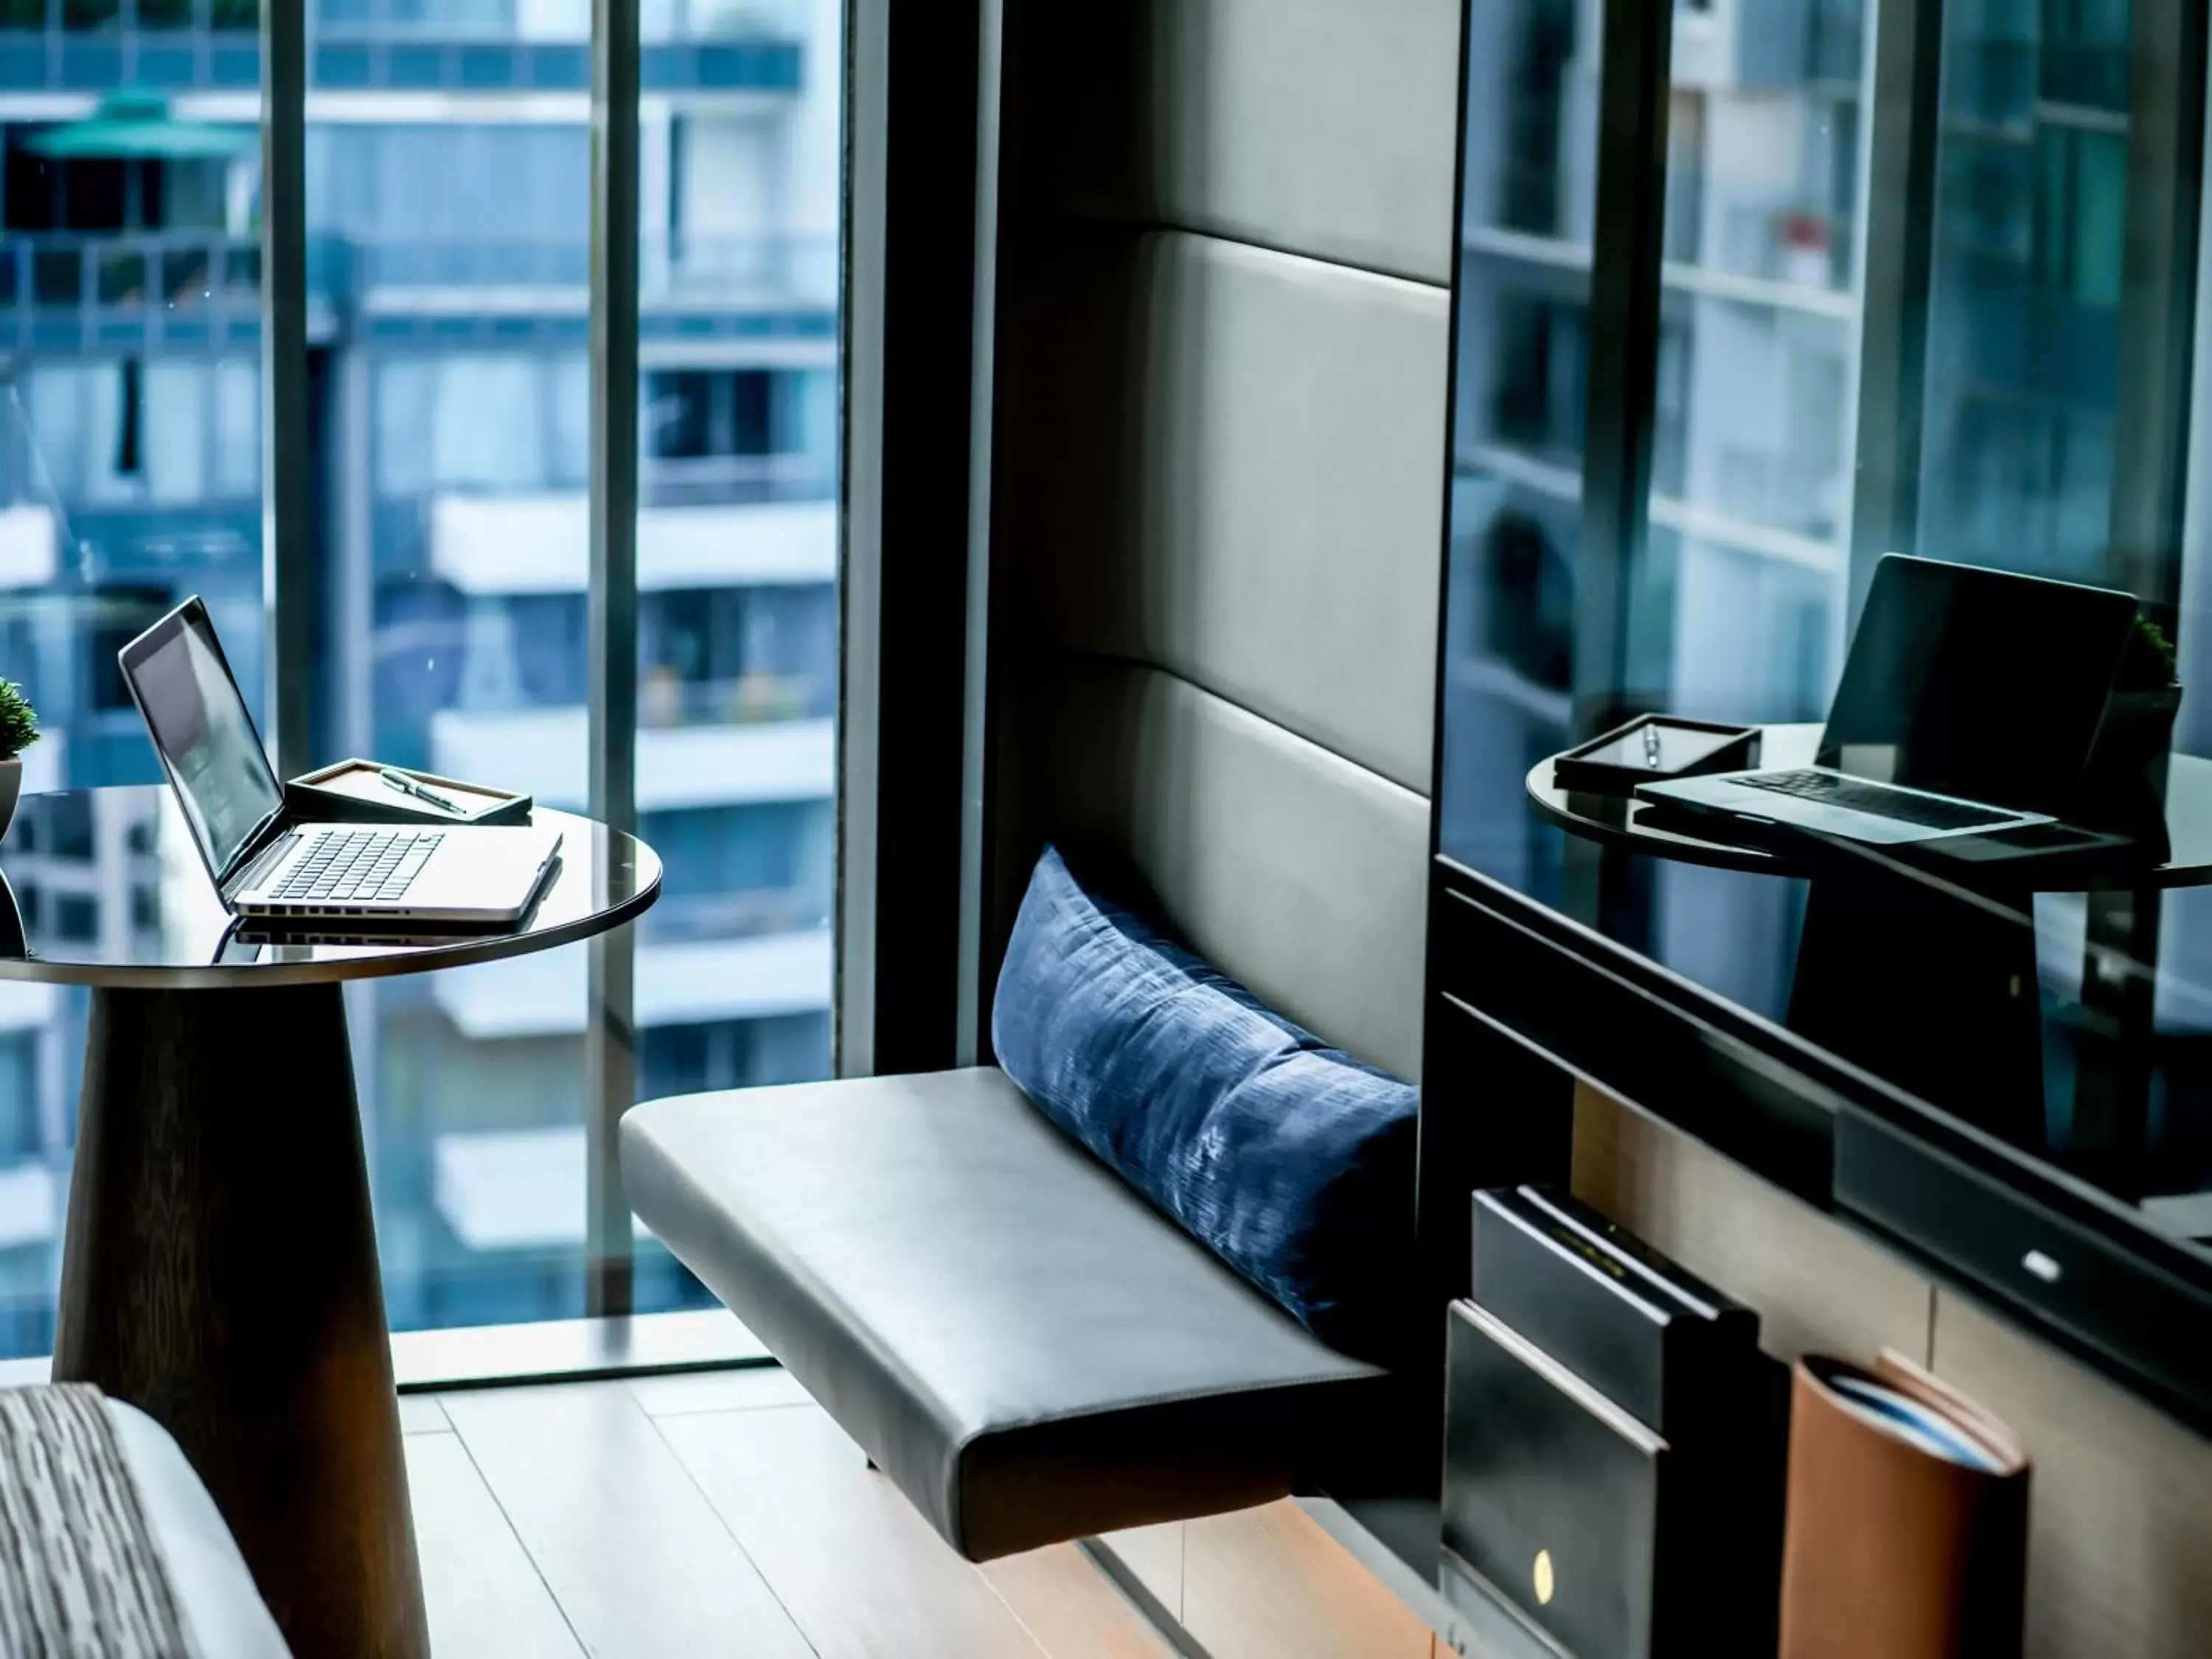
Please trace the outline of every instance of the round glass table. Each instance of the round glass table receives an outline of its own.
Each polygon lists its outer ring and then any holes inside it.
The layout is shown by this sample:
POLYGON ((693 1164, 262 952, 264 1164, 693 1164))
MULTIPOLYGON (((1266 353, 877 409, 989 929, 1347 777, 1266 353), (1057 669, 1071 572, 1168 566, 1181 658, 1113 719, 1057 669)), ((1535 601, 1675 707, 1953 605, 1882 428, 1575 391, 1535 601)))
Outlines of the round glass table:
POLYGON ((523 955, 602 934, 643 914, 660 890, 660 861, 643 842, 583 817, 540 808, 534 821, 563 832, 559 861, 528 914, 511 929, 440 938, 316 932, 260 935, 230 915, 206 872, 168 788, 131 786, 26 796, 0 842, 0 978, 90 987, 84 1075, 65 1228, 53 1377, 89 1382, 147 1411, 173 1434, 216 1498, 289 1642, 301 1654, 428 1654, 343 988, 351 980, 422 972, 523 955))
MULTIPOLYGON (((1820 1047, 2039 1157, 2052 1157, 2047 1083, 2063 1088, 2069 1104, 2067 1168, 2135 1203, 2154 1189, 2155 1164, 2147 1155, 2153 1109, 2152 1048, 2158 1032, 2160 894, 2212 884, 2212 761, 2174 754, 2155 805, 2163 823, 2137 844, 2081 860, 2023 858, 1978 865, 1961 860, 1929 869, 1848 841, 1805 837, 1760 846, 1724 840, 1643 800, 1563 790, 1553 780, 1554 756, 1539 762, 1524 777, 1528 799, 1551 823, 1612 855, 1625 854, 1808 882, 1782 1023, 1820 1047), (2042 987, 2073 985, 2061 1000, 2079 1005, 2078 1027, 2093 1036, 2060 1066, 2046 1032, 2042 987), (2078 931, 2037 921, 2037 894, 2079 895, 2078 931)), ((1785 769, 1814 764, 1823 728, 1792 723, 1762 727, 1761 764, 1785 769)))

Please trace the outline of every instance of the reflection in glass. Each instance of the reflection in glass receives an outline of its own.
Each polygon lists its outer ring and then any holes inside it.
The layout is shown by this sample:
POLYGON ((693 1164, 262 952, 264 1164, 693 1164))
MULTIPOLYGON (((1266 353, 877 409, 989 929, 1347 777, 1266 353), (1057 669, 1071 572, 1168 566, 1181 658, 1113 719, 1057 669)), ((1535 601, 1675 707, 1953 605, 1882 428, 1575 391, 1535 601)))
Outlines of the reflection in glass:
MULTIPOLYGON (((313 0, 307 170, 314 563, 322 649, 286 677, 310 696, 319 757, 358 754, 519 785, 550 805, 582 805, 589 398, 586 371, 589 7, 583 0, 313 0)), ((643 132, 641 805, 648 833, 669 841, 672 907, 640 945, 641 1086, 652 1091, 819 1075, 827 1067, 835 600, 842 7, 825 0, 658 0, 646 7, 643 132)), ((99 65, 160 60, 181 78, 175 101, 252 99, 258 8, 248 0, 70 0, 12 21, 0 101, 0 673, 25 683, 47 721, 27 787, 155 780, 155 758, 112 666, 115 649, 191 591, 204 594, 262 728, 259 157, 250 126, 234 155, 51 161, 36 149, 99 65)), ((522 1320, 583 1311, 582 957, 580 951, 349 994, 393 1327, 522 1320)), ((0 985, 0 1353, 45 1352, 82 1042, 81 995, 0 985)), ((128 828, 103 822, 69 829, 70 849, 8 850, 27 916, 33 937, 86 939, 126 929, 156 871, 91 891, 91 850, 128 828)), ((641 1309, 702 1294, 663 1257, 640 1270, 641 1309)))
MULTIPOLYGON (((648 56, 672 37, 746 47, 749 64, 795 51, 797 77, 731 97, 690 55, 651 60, 672 83, 646 100, 641 140, 639 803, 641 830, 665 862, 668 895, 636 934, 640 1089, 656 1093, 823 1075, 828 1067, 830 800, 835 687, 836 258, 842 8, 690 0, 645 20, 648 56)), ((355 314, 377 320, 330 351, 336 493, 332 637, 366 643, 335 665, 324 690, 332 749, 521 788, 547 805, 580 810, 586 798, 589 126, 544 115, 543 100, 471 87, 465 118, 438 97, 388 100, 376 120, 315 122, 308 137, 311 231, 336 246, 355 314)), ((356 1048, 375 1114, 371 1154, 395 1327, 517 1321, 583 1313, 585 955, 580 948, 355 993, 356 1048)), ((362 44, 370 67, 410 40, 509 46, 542 64, 587 38, 589 7, 472 0, 349 0, 339 21, 325 0, 326 40, 362 44)), ((641 1311, 703 1301, 702 1291, 657 1249, 640 1255, 635 1305, 641 1311)), ((431 56, 450 78, 475 59, 431 56)))
MULTIPOLYGON (((105 48, 124 25, 124 9, 103 0, 69 0, 0 19, 10 37, 0 86, 0 674, 21 684, 40 711, 45 734, 24 756, 25 791, 159 780, 160 769, 115 666, 116 649, 191 592, 206 596, 257 719, 264 719, 258 141, 250 122, 196 120, 169 100, 123 86, 45 85, 52 65, 123 67, 105 48), (101 135, 125 115, 155 152, 126 154, 101 135)), ((0 1355, 44 1353, 50 1348, 63 1202, 72 1152, 87 1000, 76 989, 0 985, 0 1355)), ((86 813, 9 852, 5 864, 31 947, 126 937, 139 927, 158 872, 151 859, 110 880, 94 876, 94 849, 131 853, 145 825, 86 813)), ((195 60, 251 107, 258 58, 251 43, 258 9, 215 0, 191 30, 208 50, 195 60)), ((185 28, 194 8, 138 0, 139 30, 185 28)))
POLYGON ((2212 805, 2212 670, 2201 534, 2203 380, 2177 396, 2174 367, 2200 361, 2201 99, 2206 65, 2179 11, 2111 0, 1999 0, 1941 7, 1939 50, 1917 83, 1877 85, 1912 55, 1875 52, 1880 29, 1911 30, 1917 0, 1674 9, 1660 253, 1650 491, 1632 561, 1583 544, 1584 501, 1610 502, 1620 484, 1586 462, 1594 286, 1622 276, 1590 268, 1597 192, 1602 8, 1586 0, 1524 0, 1473 8, 1443 669, 1439 837, 1445 854, 1779 1023, 1814 997, 1845 1016, 1821 1034, 1835 1047, 1899 1020, 1908 993, 1978 1006, 2006 1050, 1971 1076, 1939 1066, 1906 1083, 2135 1201, 2161 1229, 2212 1237, 2212 950, 2204 889, 2177 857, 2152 880, 1964 881, 1972 902, 1944 922, 1913 885, 1808 921, 1805 881, 1605 849, 1532 809, 1522 783, 1533 766, 1576 739, 1578 705, 1802 726, 1790 743, 1810 757, 1881 555, 1889 550, 2124 590, 2154 631, 2106 706, 2091 772, 2160 790, 2177 849, 2212 805), (1577 634, 1598 595, 1619 608, 1606 649, 1577 634))

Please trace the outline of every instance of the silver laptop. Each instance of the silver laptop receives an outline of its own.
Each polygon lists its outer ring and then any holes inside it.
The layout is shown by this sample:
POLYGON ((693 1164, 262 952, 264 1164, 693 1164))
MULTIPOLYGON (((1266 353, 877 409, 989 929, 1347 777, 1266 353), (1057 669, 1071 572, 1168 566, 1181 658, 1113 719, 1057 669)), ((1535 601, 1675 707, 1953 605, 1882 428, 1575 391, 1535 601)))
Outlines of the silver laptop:
POLYGON ((532 904, 559 855, 561 835, 545 828, 420 824, 372 825, 293 823, 203 602, 195 596, 125 647, 119 654, 122 674, 143 718, 201 856, 227 904, 240 916, 294 927, 319 921, 490 927, 517 921, 532 904))
POLYGON ((1879 562, 1813 767, 1735 772, 1639 786, 1636 797, 1672 811, 1732 824, 1745 833, 1795 830, 1875 846, 1901 846, 1958 837, 1995 837, 2054 823, 2082 776, 2138 607, 2130 593, 1893 554, 1879 562))

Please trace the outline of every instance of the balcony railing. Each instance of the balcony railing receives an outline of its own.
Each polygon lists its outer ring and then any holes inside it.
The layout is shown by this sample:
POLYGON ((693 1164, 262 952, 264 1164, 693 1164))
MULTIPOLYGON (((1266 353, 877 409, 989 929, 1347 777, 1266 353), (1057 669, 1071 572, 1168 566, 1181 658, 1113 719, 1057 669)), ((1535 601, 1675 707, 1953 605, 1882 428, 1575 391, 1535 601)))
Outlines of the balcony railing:
POLYGON ((258 26, 258 0, 0 0, 0 28, 56 30, 76 34, 110 33, 121 30, 255 33, 258 26))
MULTIPOLYGON (((588 0, 520 5, 517 0, 319 0, 312 15, 308 66, 311 88, 331 89, 581 90, 588 87, 588 0)), ((100 94, 132 87, 166 91, 252 90, 259 87, 258 0, 0 0, 0 90, 100 94)), ((649 89, 799 90, 803 21, 792 0, 647 0, 641 21, 643 84, 649 89)))
MULTIPOLYGON (((712 304, 747 294, 834 296, 837 278, 836 250, 830 239, 663 239, 648 240, 641 250, 641 303, 679 303, 694 297, 712 304)), ((544 288, 583 288, 588 281, 588 247, 580 238, 527 241, 349 242, 345 281, 353 294, 364 296, 380 289, 544 288)))
POLYGON ((725 679, 696 680, 648 668, 641 677, 639 719, 641 728, 661 729, 696 726, 751 726, 824 717, 835 712, 835 684, 820 674, 756 672, 725 679))
MULTIPOLYGON (((523 13, 514 0, 317 0, 313 15, 321 32, 331 36, 374 36, 390 39, 589 40, 591 0, 538 0, 523 13)), ((640 21, 641 38, 645 42, 794 37, 803 26, 797 6, 789 0, 643 0, 640 21)))
POLYGON ((0 88, 12 93, 72 91, 97 94, 134 86, 166 90, 256 90, 260 82, 257 7, 251 0, 191 0, 173 7, 164 0, 139 0, 134 15, 126 17, 119 0, 0 0, 0 88))
POLYGON ((2040 97, 2049 104, 2124 114, 2129 110, 2131 91, 2131 62, 2130 48, 2124 40, 2114 44, 2050 42, 2045 44, 2040 66, 2040 97))
POLYGON ((665 894, 640 925, 640 938, 657 941, 750 939, 803 933, 825 926, 828 907, 824 895, 804 887, 698 894, 665 894))
POLYGON ((640 481, 641 505, 655 507, 800 502, 830 500, 835 494, 835 467, 828 458, 801 453, 759 455, 721 455, 692 458, 647 457, 642 465, 640 481))
POLYGON ((249 341, 258 335, 261 252, 258 240, 216 234, 156 234, 115 237, 40 234, 0 236, 0 350, 85 350, 108 345, 206 344, 249 341))
POLYGON ((1807 75, 1808 81, 1856 85, 1859 80, 1867 33, 1866 0, 1815 0, 1807 21, 1807 75))
POLYGON ((217 306, 231 301, 256 306, 259 289, 260 248, 258 240, 185 234, 94 239, 77 235, 20 235, 0 240, 0 306, 27 303, 34 307, 217 306))
MULTIPOLYGON (((258 337, 261 254, 258 239, 211 233, 159 233, 0 234, 0 352, 87 351, 245 343, 258 337)), ((435 289, 439 311, 500 314, 513 290, 533 290, 529 309, 544 314, 544 290, 559 291, 580 319, 588 272, 586 251, 580 241, 367 244, 328 236, 312 240, 309 251, 311 326, 325 336, 343 328, 350 312, 386 301, 419 310, 435 289)), ((825 309, 836 305, 838 258, 831 240, 678 240, 652 241, 641 252, 642 305, 648 313, 825 309)))

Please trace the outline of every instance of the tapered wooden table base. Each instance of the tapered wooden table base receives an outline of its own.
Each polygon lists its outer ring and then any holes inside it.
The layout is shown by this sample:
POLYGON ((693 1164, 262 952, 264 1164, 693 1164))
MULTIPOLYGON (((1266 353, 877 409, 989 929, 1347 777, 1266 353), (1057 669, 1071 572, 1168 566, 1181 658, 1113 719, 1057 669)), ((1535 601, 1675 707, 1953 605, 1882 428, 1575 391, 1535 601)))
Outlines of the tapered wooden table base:
POLYGON ((88 1381, 146 1411, 173 1435, 213 1495, 298 1659, 428 1654, 357 1106, 340 986, 331 983, 267 988, 94 989, 53 1367, 56 1379, 88 1381))

